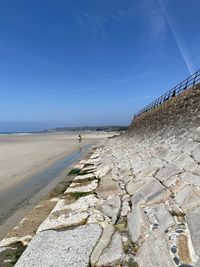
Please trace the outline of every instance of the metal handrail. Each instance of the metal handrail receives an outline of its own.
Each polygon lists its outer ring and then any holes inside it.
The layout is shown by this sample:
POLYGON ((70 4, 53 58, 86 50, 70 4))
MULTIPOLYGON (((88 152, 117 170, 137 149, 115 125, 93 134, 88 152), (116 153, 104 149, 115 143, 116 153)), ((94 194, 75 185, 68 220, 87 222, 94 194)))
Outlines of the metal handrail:
POLYGON ((174 87, 173 88, 145 107, 133 116, 136 117, 160 105, 166 101, 174 97, 184 91, 194 86, 199 83, 200 83, 200 69, 193 74, 174 87))

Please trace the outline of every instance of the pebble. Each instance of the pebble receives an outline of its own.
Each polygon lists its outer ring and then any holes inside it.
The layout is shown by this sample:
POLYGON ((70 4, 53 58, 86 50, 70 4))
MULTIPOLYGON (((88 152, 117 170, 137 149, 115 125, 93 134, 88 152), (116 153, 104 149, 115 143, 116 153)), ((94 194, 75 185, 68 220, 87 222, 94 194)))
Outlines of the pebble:
POLYGON ((180 229, 176 230, 176 233, 183 233, 183 230, 178 230, 180 229))
POLYGON ((177 249, 174 245, 172 248, 171 246, 171 251, 172 253, 176 253, 177 251, 177 249))
POLYGON ((180 261, 178 257, 174 257, 173 259, 176 264, 179 265, 180 261))

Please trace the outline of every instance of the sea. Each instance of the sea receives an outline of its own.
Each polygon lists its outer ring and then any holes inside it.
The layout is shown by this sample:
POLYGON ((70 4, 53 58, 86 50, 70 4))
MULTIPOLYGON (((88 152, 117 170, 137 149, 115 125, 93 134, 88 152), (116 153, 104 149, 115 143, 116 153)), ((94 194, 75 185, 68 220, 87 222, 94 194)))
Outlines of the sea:
POLYGON ((15 135, 31 135, 41 133, 43 132, 0 132, 0 136, 15 135))

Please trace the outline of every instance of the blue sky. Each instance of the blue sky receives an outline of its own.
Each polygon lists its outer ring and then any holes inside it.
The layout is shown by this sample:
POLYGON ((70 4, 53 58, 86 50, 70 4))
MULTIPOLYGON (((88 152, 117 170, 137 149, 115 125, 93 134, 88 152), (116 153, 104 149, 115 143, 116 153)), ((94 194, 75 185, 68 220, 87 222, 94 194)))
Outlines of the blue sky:
POLYGON ((0 0, 0 131, 16 131, 37 130, 59 126, 98 125, 129 124, 134 113, 198 69, 200 65, 200 20, 199 16, 200 0, 65 0, 0 0))

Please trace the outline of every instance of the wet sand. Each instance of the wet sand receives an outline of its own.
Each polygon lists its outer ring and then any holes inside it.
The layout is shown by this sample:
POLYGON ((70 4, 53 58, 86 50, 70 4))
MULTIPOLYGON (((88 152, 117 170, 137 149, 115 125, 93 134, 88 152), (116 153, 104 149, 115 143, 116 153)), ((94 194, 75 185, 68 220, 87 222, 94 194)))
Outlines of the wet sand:
POLYGON ((0 136, 0 221, 0 239, 17 223, 22 219, 26 212, 30 211, 31 208, 60 181, 65 178, 67 171, 72 164, 78 161, 88 152, 89 148, 108 136, 106 133, 91 133, 83 134, 84 138, 82 142, 78 144, 77 133, 62 133, 60 134, 39 134, 23 136, 0 136))

